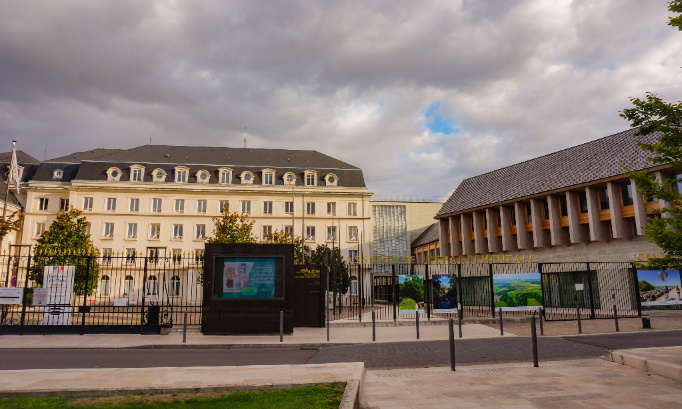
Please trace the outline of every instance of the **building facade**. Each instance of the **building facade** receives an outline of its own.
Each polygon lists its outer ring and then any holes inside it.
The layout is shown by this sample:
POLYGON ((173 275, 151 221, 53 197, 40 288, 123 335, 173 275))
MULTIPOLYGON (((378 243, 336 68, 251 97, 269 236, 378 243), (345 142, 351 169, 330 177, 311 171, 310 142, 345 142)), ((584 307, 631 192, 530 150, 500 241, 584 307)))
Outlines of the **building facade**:
MULTIPOLYGON (((624 175, 622 165, 634 170, 645 170, 653 173, 662 181, 680 176, 682 170, 661 166, 653 166, 647 159, 647 154, 636 145, 635 129, 623 132, 464 180, 457 188, 436 215, 439 225, 439 244, 441 256, 462 256, 476 260, 509 261, 525 256, 539 262, 568 261, 620 261, 643 260, 663 252, 647 239, 643 230, 653 210, 667 207, 671 204, 655 198, 647 198, 637 193, 640 186, 633 180, 624 175)), ((653 142, 660 135, 653 135, 640 139, 645 142, 653 142)))

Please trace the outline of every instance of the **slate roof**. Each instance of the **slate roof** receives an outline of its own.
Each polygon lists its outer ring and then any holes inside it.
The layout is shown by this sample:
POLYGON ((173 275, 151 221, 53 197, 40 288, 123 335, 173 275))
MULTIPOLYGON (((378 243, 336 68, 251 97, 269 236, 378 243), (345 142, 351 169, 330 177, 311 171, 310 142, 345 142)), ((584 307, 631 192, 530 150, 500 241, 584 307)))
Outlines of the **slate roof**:
MULTIPOLYGON (((16 150, 17 162, 22 165, 29 164, 33 164, 37 165, 41 162, 37 159, 20 150, 16 150)), ((7 152, 0 153, 0 163, 5 164, 9 164, 11 160, 11 151, 7 152)))
MULTIPOLYGON (((436 217, 542 193, 624 174, 622 164, 634 170, 650 169, 654 165, 647 160, 647 153, 638 147, 634 136, 635 128, 622 132, 493 171, 466 179, 461 183, 441 208, 436 217)), ((651 143, 662 135, 659 133, 637 138, 641 141, 651 143)))
POLYGON ((261 185, 262 169, 273 169, 275 173, 275 185, 285 185, 282 176, 289 171, 296 174, 299 187, 303 182, 305 171, 311 169, 318 172, 318 186, 324 186, 324 177, 329 173, 334 173, 338 178, 338 187, 365 187, 364 176, 359 168, 316 151, 301 150, 240 148, 145 145, 126 150, 102 149, 76 153, 42 163, 35 174, 34 181, 54 181, 52 172, 56 169, 63 169, 63 183, 74 180, 107 181, 106 171, 111 167, 118 167, 122 172, 121 181, 128 181, 130 177, 130 165, 137 164, 144 166, 143 182, 152 182, 152 171, 158 168, 163 169, 167 175, 166 182, 174 182, 174 168, 181 165, 189 168, 188 183, 196 183, 196 173, 205 168, 211 175, 208 184, 217 184, 219 180, 218 167, 230 167, 233 171, 233 185, 242 184, 239 175, 244 171, 251 171, 254 175, 253 185, 261 185))
POLYGON ((424 245, 439 241, 440 237, 439 236, 439 226, 438 228, 439 223, 437 222, 427 227, 411 244, 411 248, 415 248, 424 245))

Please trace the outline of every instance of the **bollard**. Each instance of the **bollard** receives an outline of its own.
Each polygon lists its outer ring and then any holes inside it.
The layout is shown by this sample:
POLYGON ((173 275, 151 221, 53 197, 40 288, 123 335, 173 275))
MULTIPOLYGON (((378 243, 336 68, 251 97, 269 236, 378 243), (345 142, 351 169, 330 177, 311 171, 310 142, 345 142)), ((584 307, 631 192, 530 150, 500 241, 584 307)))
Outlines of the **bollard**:
POLYGON ((619 327, 617 311, 617 307, 614 302, 614 304, 613 308, 614 312, 615 328, 616 332, 619 332, 619 327))
POLYGON ((283 320, 284 322, 283 315, 283 311, 280 311, 280 342, 283 343, 283 325, 284 327, 283 320))
POLYGON ((455 355, 454 332, 454 322, 452 318, 450 318, 449 321, 449 336, 450 358, 450 363, 451 371, 455 371, 455 355))
POLYGON ((580 314, 580 307, 578 304, 576 307, 577 312, 578 326, 579 333, 582 333, 581 319, 580 314))
POLYGON ((533 359, 533 363, 534 367, 538 367, 539 366, 538 361, 538 357, 537 338, 535 320, 535 316, 531 316, 531 331, 532 345, 533 359))
POLYGON ((642 321, 643 329, 649 329, 653 328, 651 326, 650 316, 644 316, 644 315, 640 318, 642 318, 642 321))
POLYGON ((187 316, 188 312, 186 311, 184 311, 184 315, 183 330, 183 344, 186 343, 187 329, 187 316))
POLYGON ((500 328, 500 333, 502 337, 504 335, 503 328, 503 320, 502 313, 502 309, 500 306, 499 310, 499 314, 500 328))
POLYGON ((372 311, 372 327, 373 341, 376 341, 376 335, 375 318, 375 311, 372 311))
POLYGON ((459 338, 462 338, 462 317, 463 313, 461 310, 461 306, 460 304, 458 311, 458 318, 459 334, 459 338))
POLYGON ((415 312, 416 316, 416 332, 417 340, 419 340, 419 311, 418 308, 415 312))
POLYGON ((540 310, 539 318, 540 328, 540 334, 541 336, 544 335, 543 322, 543 310, 540 310))

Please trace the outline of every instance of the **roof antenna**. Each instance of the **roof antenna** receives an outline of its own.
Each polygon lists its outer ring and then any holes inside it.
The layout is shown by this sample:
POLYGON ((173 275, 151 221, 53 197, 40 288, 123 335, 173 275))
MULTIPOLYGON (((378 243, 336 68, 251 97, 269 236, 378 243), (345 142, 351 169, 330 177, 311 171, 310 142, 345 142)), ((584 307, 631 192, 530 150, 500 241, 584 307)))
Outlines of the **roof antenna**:
POLYGON ((46 159, 46 155, 48 143, 48 140, 46 136, 45 143, 44 156, 43 161, 47 160, 46 159))
POLYGON ((150 134, 149 139, 149 145, 152 145, 152 137, 150 134))
POLYGON ((246 150, 247 146, 247 139, 248 138, 244 137, 244 147, 246 150))

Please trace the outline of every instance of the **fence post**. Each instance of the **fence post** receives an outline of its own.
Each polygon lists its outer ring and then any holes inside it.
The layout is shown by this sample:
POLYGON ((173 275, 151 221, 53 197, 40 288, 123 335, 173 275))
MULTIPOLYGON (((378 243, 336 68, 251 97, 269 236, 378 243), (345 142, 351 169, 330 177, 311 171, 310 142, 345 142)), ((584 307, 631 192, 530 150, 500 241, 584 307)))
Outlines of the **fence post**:
POLYGON ((619 327, 617 311, 617 307, 614 301, 614 305, 613 308, 614 312, 615 328, 616 332, 619 332, 619 327))
POLYGON ((541 336, 544 335, 543 322, 544 309, 540 309, 539 317, 540 329, 540 334, 541 336))
MULTIPOLYGON (((28 283, 29 275, 31 260, 30 249, 29 252, 27 256, 27 263, 25 280, 24 285, 24 289, 23 293, 24 297, 22 297, 22 310, 21 314, 20 323, 22 326, 25 325, 26 304, 25 302, 26 290, 28 283)), ((17 270, 17 280, 19 276, 19 273, 17 270)), ((19 332, 23 334, 23 331, 19 332)))
MULTIPOLYGON (((87 297, 89 288, 88 288, 90 273, 90 258, 91 257, 87 256, 85 257, 86 263, 86 273, 85 290, 83 296, 83 310, 81 311, 82 317, 81 327, 85 326, 86 316, 85 310, 86 310, 87 297)), ((82 327, 81 333, 82 335, 83 333, 83 328, 82 327)))
POLYGON ((376 335, 375 318, 375 311, 372 311, 372 327, 373 341, 376 341, 376 335))
POLYGON ((535 316, 534 314, 531 318, 531 331, 532 345, 533 359, 533 363, 534 367, 538 367, 538 357, 537 338, 535 320, 535 316))
POLYGON ((450 363, 451 371, 455 371, 455 355, 454 332, 454 323, 452 318, 450 318, 449 321, 449 337, 450 359, 450 363))
POLYGON ((393 319, 395 323, 397 319, 397 309, 396 296, 397 298, 396 289, 396 279, 395 264, 391 264, 392 272, 392 297, 393 315, 393 319))
POLYGON ((432 289, 429 271, 429 265, 427 264, 425 265, 424 280, 424 286, 426 287, 424 293, 424 301, 427 318, 430 321, 431 316, 430 313, 432 289))
POLYGON ((463 314, 462 310, 462 306, 460 303, 458 306, 458 320, 459 334, 459 338, 462 338, 462 318, 463 314))
POLYGON ((419 340, 419 313, 418 304, 415 308, 416 322, 416 332, 417 340, 419 340))
POLYGON ((188 314, 187 310, 184 311, 183 328, 183 344, 187 343, 186 342, 187 330, 187 320, 188 314))
POLYGON ((503 320, 502 307, 500 307, 499 310, 499 314, 500 332, 501 336, 505 335, 504 334, 503 327, 503 320))
POLYGON ((578 327, 579 333, 582 333, 581 319, 580 314, 580 308, 579 304, 576 305, 577 317, 578 327))
POLYGON ((284 342, 283 341, 283 325, 284 327, 283 320, 284 322, 283 316, 283 312, 281 309, 279 318, 280 330, 280 343, 284 342))

